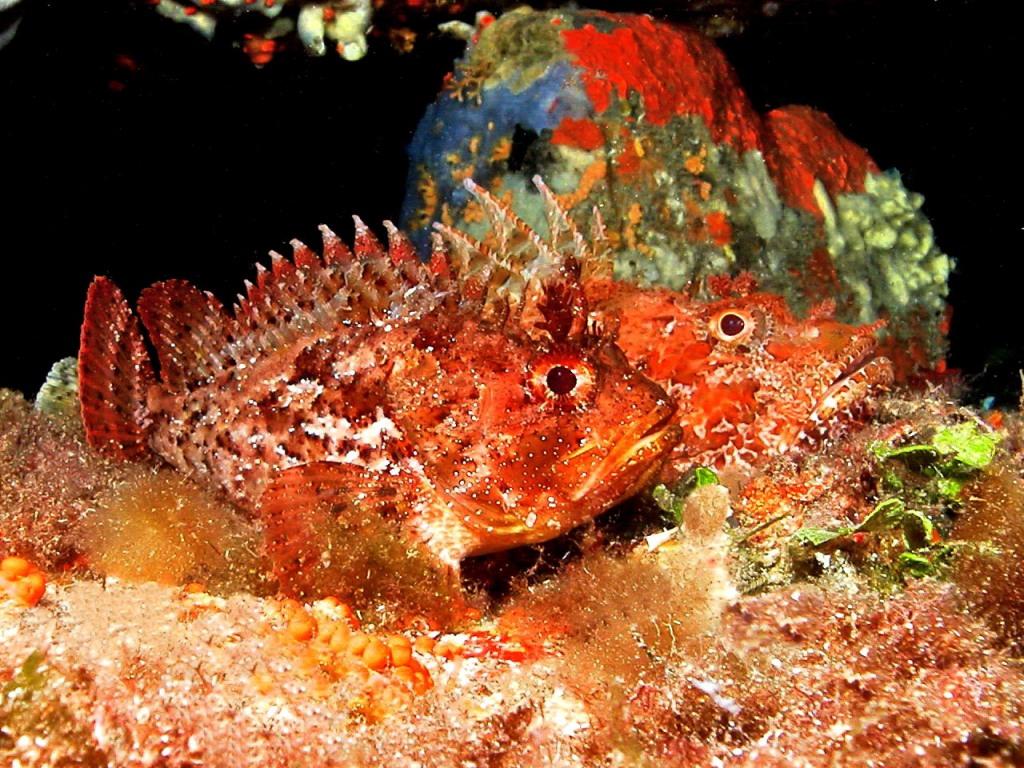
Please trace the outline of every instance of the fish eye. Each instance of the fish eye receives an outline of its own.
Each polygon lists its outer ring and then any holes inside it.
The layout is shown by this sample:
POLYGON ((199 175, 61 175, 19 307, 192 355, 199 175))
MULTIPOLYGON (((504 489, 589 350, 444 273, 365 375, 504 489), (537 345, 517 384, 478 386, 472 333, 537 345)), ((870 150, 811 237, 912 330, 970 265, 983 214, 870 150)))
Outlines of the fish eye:
POLYGON ((719 328, 723 335, 730 337, 738 336, 745 329, 746 324, 742 317, 734 313, 727 313, 720 318, 719 323, 719 328))
POLYGON ((735 309, 729 309, 720 312, 711 318, 709 325, 710 333, 721 341, 729 343, 736 343, 744 341, 751 336, 756 327, 754 318, 746 312, 735 309))
POLYGON ((560 408, 583 408, 589 405, 596 389, 596 372, 592 365, 581 357, 572 354, 558 353, 549 353, 531 363, 527 376, 527 388, 531 398, 545 406, 552 406, 560 408))
POLYGON ((571 369, 563 365, 555 365, 548 370, 545 378, 548 388, 554 393, 558 395, 566 395, 572 392, 575 388, 577 384, 577 376, 571 369))

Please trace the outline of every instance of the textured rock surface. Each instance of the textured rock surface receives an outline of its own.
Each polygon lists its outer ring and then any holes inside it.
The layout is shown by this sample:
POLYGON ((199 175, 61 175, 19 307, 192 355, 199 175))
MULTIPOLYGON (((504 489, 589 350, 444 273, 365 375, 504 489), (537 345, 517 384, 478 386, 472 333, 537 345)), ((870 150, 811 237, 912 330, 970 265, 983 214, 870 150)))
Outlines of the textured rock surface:
MULTIPOLYGON (((924 496, 933 481, 919 462, 900 470, 902 493, 944 533, 918 552, 937 553, 947 542, 949 514, 972 554, 951 583, 896 574, 883 583, 877 575, 910 545, 897 527, 848 536, 781 580, 760 579, 761 594, 737 595, 737 586, 755 589, 739 561, 785 552, 796 527, 834 528, 861 520, 877 499, 895 492, 872 455, 881 440, 894 450, 925 442, 946 424, 975 424, 974 415, 943 400, 887 402, 878 423, 816 455, 781 458, 765 475, 730 495, 721 484, 701 485, 680 506, 677 532, 636 538, 661 520, 632 511, 562 542, 523 571, 506 561, 505 598, 456 626, 434 626, 421 617, 322 600, 309 604, 269 597, 245 546, 229 547, 217 510, 182 479, 145 467, 120 471, 82 446, 74 425, 40 415, 15 394, 4 395, 0 434, 0 555, 27 554, 49 572, 40 601, 9 600, 0 582, 0 763, 27 766, 267 766, 400 765, 407 766, 684 765, 692 766, 1019 765, 1024 756, 1024 676, 1013 649, 1019 642, 1020 498, 1017 417, 1008 417, 1017 436, 967 488, 954 509, 924 496), (83 535, 100 516, 134 522, 130 537, 83 535), (231 569, 191 560, 212 550, 250 576, 233 579, 231 569), (186 521, 203 539, 178 534, 186 521), (208 576, 207 588, 181 581, 208 576), (168 541, 145 551, 154 536, 168 541)), ((411 596, 425 588, 413 580, 404 587, 411 596)))

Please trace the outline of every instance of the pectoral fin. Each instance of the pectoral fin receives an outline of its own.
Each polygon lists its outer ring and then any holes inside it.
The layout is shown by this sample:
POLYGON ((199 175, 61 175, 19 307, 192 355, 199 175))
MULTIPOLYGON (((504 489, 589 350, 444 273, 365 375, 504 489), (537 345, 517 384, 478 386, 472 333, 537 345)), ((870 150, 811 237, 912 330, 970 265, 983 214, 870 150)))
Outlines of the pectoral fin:
POLYGON ((363 605, 396 605, 422 612, 445 608, 460 599, 449 572, 426 547, 421 546, 405 523, 416 503, 417 483, 403 473, 395 475, 368 471, 359 466, 330 462, 317 462, 284 470, 277 475, 261 499, 259 512, 265 527, 265 546, 283 592, 305 600, 333 594, 363 605))

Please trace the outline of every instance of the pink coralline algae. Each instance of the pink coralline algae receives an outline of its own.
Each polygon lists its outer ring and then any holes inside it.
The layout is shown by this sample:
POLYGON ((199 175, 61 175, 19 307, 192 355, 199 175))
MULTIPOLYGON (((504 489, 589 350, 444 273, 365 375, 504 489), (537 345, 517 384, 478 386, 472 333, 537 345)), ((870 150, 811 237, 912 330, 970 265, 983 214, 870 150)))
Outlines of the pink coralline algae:
MULTIPOLYGON (((739 600, 723 612, 719 599, 685 587, 672 585, 679 553, 670 551, 616 563, 598 554, 546 587, 549 597, 528 597, 520 604, 538 632, 545 620, 551 627, 538 653, 500 653, 494 629, 447 635, 428 629, 383 632, 358 630, 336 602, 286 606, 241 595, 223 599, 156 586, 81 582, 59 586, 35 608, 2 614, 0 756, 23 765, 53 765, 65 754, 79 755, 79 765, 256 766, 311 765, 553 765, 618 765, 623 759, 664 766, 759 766, 952 765, 984 760, 990 766, 1018 765, 1024 751, 1024 676, 986 629, 959 609, 952 587, 924 582, 893 598, 800 586, 739 600), (605 602, 601 588, 618 598, 633 594, 636 602, 605 602), (646 597, 671 598, 665 605, 647 605, 646 597)), ((691 568, 709 573, 691 551, 691 568)))

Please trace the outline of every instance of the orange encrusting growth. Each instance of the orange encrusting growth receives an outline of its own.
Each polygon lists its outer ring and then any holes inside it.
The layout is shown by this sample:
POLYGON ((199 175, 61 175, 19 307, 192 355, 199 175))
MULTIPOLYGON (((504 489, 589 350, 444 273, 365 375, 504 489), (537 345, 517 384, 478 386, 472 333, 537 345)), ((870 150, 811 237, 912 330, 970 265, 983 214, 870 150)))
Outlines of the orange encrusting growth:
POLYGON ((0 599, 9 599, 21 605, 30 607, 36 605, 45 594, 46 580, 45 574, 25 559, 17 556, 9 556, 0 561, 0 599))
MULTIPOLYGON (((353 684, 361 691, 351 702, 353 709, 371 721, 380 720, 430 691, 434 685, 433 675, 446 663, 471 658, 485 658, 514 664, 538 657, 542 650, 496 630, 479 629, 460 634, 443 634, 435 629, 409 629, 402 631, 375 631, 364 628, 350 605, 330 596, 307 604, 293 599, 282 599, 271 604, 268 618, 275 637, 298 653, 296 667, 303 676, 313 681, 317 691, 326 694, 336 685, 353 684)), ((284 681, 267 670, 259 670, 253 674, 252 684, 261 693, 267 693, 284 681)), ((186 596, 190 603, 204 596, 189 592, 186 596)))
MULTIPOLYGON (((290 599, 281 600, 272 608, 270 619, 279 637, 285 644, 294 646, 299 653, 298 668, 321 686, 329 687, 341 683, 355 684, 361 692, 350 704, 359 714, 373 721, 383 718, 430 691, 434 684, 430 669, 450 660, 474 656, 488 656, 508 661, 520 661, 523 657, 518 646, 499 636, 493 637, 482 631, 467 635, 441 635, 436 631, 377 632, 364 629, 350 606, 332 596, 306 604, 290 599)), ((269 672, 265 670, 254 673, 253 684, 262 694, 272 690, 278 680, 269 672)))

